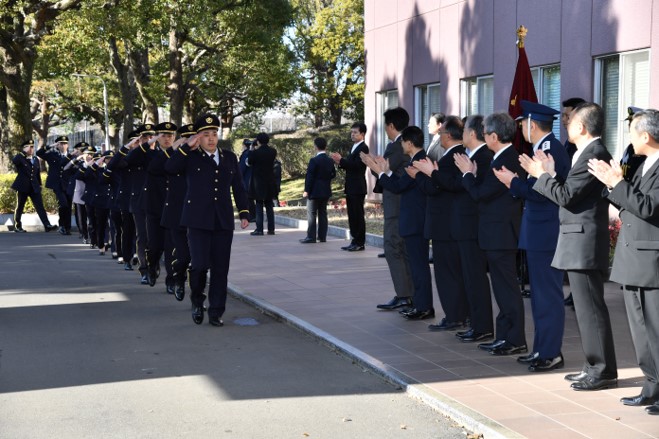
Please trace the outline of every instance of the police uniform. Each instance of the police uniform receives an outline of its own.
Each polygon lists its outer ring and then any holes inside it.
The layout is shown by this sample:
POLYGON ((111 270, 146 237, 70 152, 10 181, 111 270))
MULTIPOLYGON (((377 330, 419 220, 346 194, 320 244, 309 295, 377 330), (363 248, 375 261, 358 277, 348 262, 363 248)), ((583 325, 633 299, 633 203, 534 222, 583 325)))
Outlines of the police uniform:
MULTIPOLYGON (((525 200, 519 239, 519 248, 526 251, 531 289, 531 304, 535 328, 534 335, 533 350, 531 354, 520 358, 521 362, 529 364, 529 370, 534 372, 554 369, 563 365, 561 350, 565 317, 563 298, 563 271, 551 266, 559 236, 559 226, 558 205, 534 190, 533 186, 538 179, 531 176, 525 179, 516 177, 511 181, 510 190, 512 195, 525 200)), ((567 150, 555 137, 553 133, 549 132, 534 144, 530 154, 540 150, 551 155, 555 163, 556 178, 565 179, 570 169, 570 161, 567 150)), ((521 101, 523 114, 517 118, 523 124, 530 124, 529 119, 544 122, 552 122, 560 112, 544 105, 527 101, 521 101)))
MULTIPOLYGON (((90 248, 99 248, 103 243, 98 243, 96 210, 94 205, 95 197, 98 185, 98 176, 96 170, 92 166, 85 163, 77 171, 75 178, 84 182, 84 188, 81 197, 87 217, 87 226, 90 248)), ((90 146, 84 152, 92 155, 94 161, 100 157, 100 153, 97 153, 95 148, 90 146)))
MULTIPOLYGON (((177 300, 183 301, 185 293, 185 283, 190 261, 190 255, 187 236, 187 229, 181 225, 181 215, 184 204, 185 195, 187 191, 187 186, 186 175, 182 171, 175 174, 167 173, 167 186, 164 206, 162 216, 161 225, 168 229, 173 248, 172 253, 172 268, 174 277, 175 289, 175 296, 177 300)), ((180 127, 177 132, 180 136, 186 138, 191 136, 196 133, 194 130, 194 124, 190 124, 180 127)), ((170 156, 175 152, 169 151, 170 156)))
MULTIPOLYGON (((38 160, 32 155, 22 151, 14 156, 12 160, 17 172, 16 178, 12 184, 11 188, 17 192, 17 202, 14 217, 14 232, 26 232, 22 227, 21 220, 25 204, 29 197, 39 217, 45 228, 46 232, 56 229, 58 227, 50 225, 43 203, 41 192, 41 183, 40 168, 38 160)), ((33 139, 25 142, 21 146, 21 150, 29 146, 34 147, 33 139)))
MULTIPOLYGON (((59 226, 59 233, 66 235, 70 235, 71 221, 71 204, 72 200, 68 197, 66 192, 68 179, 64 175, 64 166, 69 162, 69 158, 58 149, 58 147, 48 148, 48 150, 45 145, 36 152, 37 156, 48 163, 48 172, 45 186, 53 191, 57 199, 58 204, 59 226)), ((56 143, 68 144, 68 136, 60 136, 55 139, 56 143)))
MULTIPOLYGON (((105 164, 99 167, 95 161, 88 169, 93 173, 96 180, 94 195, 91 204, 94 208, 96 241, 99 249, 99 253, 103 256, 108 240, 106 234, 108 227, 109 213, 113 203, 113 195, 114 191, 118 185, 118 181, 114 177, 112 171, 108 170, 105 164)), ((106 151, 100 156, 106 158, 112 158, 114 154, 112 151, 106 151)))
POLYGON ((75 158, 71 159, 64 169, 73 174, 70 179, 67 192, 70 192, 71 185, 73 187, 72 198, 73 213, 79 233, 79 237, 83 240, 83 244, 89 244, 89 238, 86 211, 81 197, 84 192, 85 183, 83 179, 76 178, 78 169, 83 166, 81 154, 91 145, 85 142, 78 142, 73 148, 78 154, 75 158))
MULTIPOLYGON (((231 192, 242 220, 248 220, 248 203, 236 155, 232 151, 216 149, 213 157, 200 147, 193 151, 188 144, 183 144, 165 164, 166 171, 173 174, 185 172, 187 180, 187 190, 181 218, 181 225, 187 227, 191 261, 189 280, 193 320, 197 325, 203 322, 206 278, 207 273, 210 268, 211 280, 208 292, 209 306, 208 310, 210 323, 215 326, 222 326, 221 317, 225 310, 227 291, 227 281, 233 232, 235 228, 233 208, 231 202, 231 192)), ((219 119, 213 115, 203 115, 195 123, 195 131, 215 130, 219 129, 219 119)))

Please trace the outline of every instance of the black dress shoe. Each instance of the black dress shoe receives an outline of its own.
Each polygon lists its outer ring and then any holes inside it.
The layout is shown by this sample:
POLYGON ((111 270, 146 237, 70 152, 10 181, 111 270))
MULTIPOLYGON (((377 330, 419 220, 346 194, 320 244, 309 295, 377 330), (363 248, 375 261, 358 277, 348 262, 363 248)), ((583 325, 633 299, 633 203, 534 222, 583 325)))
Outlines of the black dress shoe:
POLYGON ((137 257, 136 255, 134 256, 133 257, 131 261, 132 265, 138 265, 139 261, 138 255, 137 257))
POLYGON ((139 282, 143 285, 147 285, 151 283, 150 282, 147 274, 143 274, 141 277, 141 281, 139 282))
POLYGON ((412 303, 411 298, 407 297, 400 297, 396 296, 388 302, 384 304, 378 304, 376 307, 383 310, 391 310, 403 307, 411 307, 412 303))
POLYGON ((559 369, 564 367, 564 360, 562 354, 559 354, 558 356, 552 359, 538 359, 534 361, 529 365, 528 370, 531 372, 544 372, 552 370, 559 369))
POLYGON ((477 346, 480 350, 490 351, 499 347, 505 344, 507 342, 505 341, 506 340, 496 339, 492 342, 486 343, 482 343, 477 346))
POLYGON ((573 293, 570 293, 567 298, 564 299, 564 306, 569 306, 573 307, 574 305, 572 294, 573 293))
POLYGON ((26 232, 23 228, 19 226, 15 226, 14 228, 14 232, 17 233, 26 233, 26 232))
POLYGON ((255 230, 250 233, 251 236, 263 236, 263 233, 264 232, 255 230))
POLYGON ((532 352, 530 354, 518 357, 516 361, 523 364, 530 364, 539 359, 539 353, 537 352, 532 352))
POLYGON ((70 229, 65 229, 65 233, 63 234, 67 235, 71 235, 71 233, 70 229))
POLYGON ((217 316, 209 316, 209 322, 212 326, 221 327, 224 325, 223 321, 217 316))
POLYGON ((267 233, 267 235, 275 235, 275 231, 271 230, 268 230, 267 233))
POLYGON ((342 250, 346 251, 352 244, 350 244, 346 246, 342 246, 341 249, 342 250))
POLYGON ((408 320, 422 320, 435 317, 435 312, 432 308, 428 310, 419 311, 421 310, 414 309, 410 312, 402 315, 408 320))
POLYGON ((60 233, 62 235, 66 235, 66 229, 63 227, 59 227, 58 229, 58 233, 60 233))
POLYGON ((58 226, 54 225, 46 225, 45 228, 45 232, 50 232, 58 229, 58 226))
POLYGON ((177 301, 183 301, 185 296, 185 289, 184 284, 179 284, 178 286, 177 284, 174 293, 175 297, 177 301))
POLYGON ((403 316, 415 310, 414 309, 413 305, 409 305, 411 306, 406 306, 402 308, 397 312, 403 316))
POLYGON ((201 307, 193 306, 192 311, 192 318, 194 323, 198 325, 202 323, 204 318, 204 311, 203 307, 201 307))
POLYGON ((174 282, 170 281, 166 281, 166 293, 169 294, 174 295, 175 293, 175 286, 174 282))
POLYGON ((155 286, 156 282, 158 276, 156 270, 149 268, 147 272, 147 275, 148 283, 151 287, 155 286))
POLYGON ((611 388, 617 387, 617 379, 600 379, 589 376, 580 381, 573 382, 571 385, 571 389, 579 391, 593 391, 611 388))
POLYGON ((385 253, 380 253, 376 256, 379 258, 385 258, 385 253))
POLYGON ((125 262, 124 265, 124 270, 129 271, 133 271, 133 268, 130 262, 125 262))
POLYGON ((303 244, 311 243, 315 243, 318 242, 314 239, 308 238, 301 239, 298 241, 303 244))
POLYGON ((322 243, 326 242, 326 239, 319 239, 318 241, 322 243))
POLYGON ((439 324, 430 324, 427 328, 431 331, 443 331, 452 330, 463 327, 463 322, 450 322, 444 317, 439 324))
POLYGON ((502 345, 491 350, 490 349, 490 354, 496 356, 504 356, 516 354, 524 353, 528 351, 526 344, 518 346, 513 345, 507 342, 502 345))
POLYGON ((456 335, 461 341, 466 342, 473 342, 485 340, 489 339, 493 337, 493 332, 478 332, 471 329, 461 333, 461 332, 456 333, 456 335))
POLYGON ((622 397, 620 400, 624 405, 629 406, 651 406, 656 402, 653 398, 646 397, 640 394, 636 396, 626 397, 622 397))
POLYGON ((365 250, 365 246, 363 245, 351 245, 347 250, 347 251, 352 252, 361 251, 365 250))
POLYGON ((659 405, 655 404, 654 404, 645 408, 645 410, 648 414, 653 415, 659 415, 659 405))
POLYGON ((587 373, 583 371, 582 371, 578 373, 568 374, 564 376, 564 379, 568 381, 575 382, 581 381, 588 377, 587 373))

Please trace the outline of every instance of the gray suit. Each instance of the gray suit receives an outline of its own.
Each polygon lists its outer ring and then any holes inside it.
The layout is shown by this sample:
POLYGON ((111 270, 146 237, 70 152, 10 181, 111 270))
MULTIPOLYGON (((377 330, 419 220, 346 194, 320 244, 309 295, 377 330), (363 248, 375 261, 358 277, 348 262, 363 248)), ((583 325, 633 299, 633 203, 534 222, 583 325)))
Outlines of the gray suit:
MULTIPOLYGON (((385 257, 389 268, 397 297, 411 297, 414 292, 414 287, 407 253, 404 241, 400 235, 399 230, 400 196, 384 188, 383 193, 384 227, 383 235, 385 257)), ((405 172, 404 168, 408 164, 410 159, 408 155, 404 154, 399 136, 395 141, 389 143, 386 148, 383 157, 388 160, 391 171, 400 177, 405 172)))
POLYGON ((638 363, 645 376, 645 381, 640 395, 655 401, 659 400, 659 220, 659 161, 651 166, 643 176, 641 167, 636 173, 630 183, 623 181, 616 185, 607 196, 610 202, 619 208, 622 224, 615 251, 611 280, 623 285, 625 302, 629 323, 638 363))
POLYGON ((432 140, 428 147, 426 151, 426 155, 436 162, 443 156, 445 151, 440 142, 440 137, 436 137, 438 138, 432 140))
POLYGON ((560 206, 559 212, 560 230, 556 252, 552 264, 554 268, 567 270, 573 295, 577 319, 586 360, 582 370, 595 379, 617 379, 617 368, 611 327, 608 309, 604 300, 604 276, 608 269, 609 238, 608 225, 608 204, 601 193, 605 186, 588 172, 588 161, 593 158, 607 162, 611 161, 611 156, 601 141, 597 139, 589 144, 583 151, 563 182, 546 174, 541 175, 533 187, 538 192, 560 206))

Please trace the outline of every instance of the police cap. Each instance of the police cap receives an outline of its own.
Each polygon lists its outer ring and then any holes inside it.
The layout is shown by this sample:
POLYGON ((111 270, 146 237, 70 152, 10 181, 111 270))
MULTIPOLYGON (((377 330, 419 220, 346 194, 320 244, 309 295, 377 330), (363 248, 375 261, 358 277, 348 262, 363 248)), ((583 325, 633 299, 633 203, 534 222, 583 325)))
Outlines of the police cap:
POLYGON ((552 108, 545 105, 524 100, 522 100, 521 103, 522 111, 522 115, 516 118, 516 120, 523 120, 529 118, 533 120, 542 121, 552 121, 556 119, 556 115, 560 114, 560 112, 552 108))
POLYGON ((69 141, 68 136, 64 135, 65 136, 58 136, 55 140, 56 143, 68 143, 69 141))
POLYGON ((220 123, 218 117, 212 114, 206 114, 201 116, 195 121, 194 126, 195 131, 198 133, 205 130, 213 129, 217 130, 220 126, 220 123))
POLYGON ((638 107, 633 106, 629 106, 628 108, 627 106, 627 112, 628 116, 623 120, 627 121, 631 121, 635 113, 642 111, 643 111, 643 109, 638 107))
POLYGON ((30 140, 24 141, 21 145, 21 149, 22 149, 29 146, 34 146, 34 142, 31 138, 30 140))
POLYGON ((177 131, 177 133, 182 137, 186 138, 196 134, 196 130, 194 128, 194 124, 188 124, 181 126, 177 131))
POLYGON ((163 133, 164 134, 175 134, 177 130, 177 126, 171 122, 164 122, 154 126, 154 129, 157 134, 163 133))

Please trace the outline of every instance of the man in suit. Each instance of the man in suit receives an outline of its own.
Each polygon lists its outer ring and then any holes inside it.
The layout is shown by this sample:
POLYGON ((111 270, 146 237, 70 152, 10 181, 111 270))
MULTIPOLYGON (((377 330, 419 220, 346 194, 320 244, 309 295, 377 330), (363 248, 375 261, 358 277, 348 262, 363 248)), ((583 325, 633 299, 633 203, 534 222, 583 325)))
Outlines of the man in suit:
MULTIPOLYGON (((249 191, 252 170, 247 164, 247 159, 249 155, 253 142, 252 140, 248 139, 243 139, 243 150, 239 158, 239 163, 243 179, 244 186, 246 191, 249 191)), ((248 197, 250 215, 249 219, 250 223, 255 221, 255 201, 248 197)))
POLYGON ((620 209, 622 224, 615 251, 611 279, 622 285, 627 316, 638 363, 645 377, 644 383, 639 395, 620 398, 623 404, 631 406, 647 406, 646 411, 652 415, 659 415, 659 278, 657 274, 659 263, 659 110, 646 110, 635 113, 631 118, 630 139, 637 154, 648 157, 630 182, 625 181, 622 166, 593 159, 589 162, 590 172, 607 187, 606 196, 611 203, 620 209))
POLYGON ((504 184, 497 179, 493 170, 505 167, 524 178, 525 174, 519 163, 519 156, 512 144, 516 130, 515 121, 506 113, 495 113, 486 117, 484 121, 485 138, 488 148, 494 152, 492 163, 485 169, 480 169, 465 155, 455 154, 455 163, 463 174, 462 184, 473 199, 478 202, 479 217, 478 238, 480 246, 485 252, 489 268, 493 292, 500 311, 496 319, 496 338, 494 342, 479 344, 479 348, 487 351, 494 355, 509 355, 527 352, 524 329, 524 309, 521 295, 517 286, 516 259, 521 219, 521 200, 512 196, 504 184), (477 184, 476 175, 481 172, 485 173, 481 183, 477 184))
POLYGON ((314 139, 314 144, 316 155, 310 161, 308 165, 305 180, 303 197, 307 199, 307 215, 308 227, 306 237, 299 242, 305 244, 319 241, 325 243, 328 229, 327 208, 327 203, 332 194, 331 181, 336 175, 336 173, 333 160, 326 154, 327 141, 322 136, 314 139), (316 230, 316 221, 318 218, 318 227, 316 230))
POLYGON ((469 314, 469 310, 462 269, 461 258, 455 256, 460 254, 458 240, 462 226, 462 213, 456 203, 459 194, 465 193, 461 180, 461 173, 454 163, 453 154, 465 152, 462 141, 464 127, 461 119, 456 116, 444 117, 441 132, 440 150, 445 151, 439 160, 435 163, 428 158, 423 161, 415 161, 412 168, 406 168, 408 174, 414 178, 421 191, 428 196, 425 216, 425 237, 432 240, 433 251, 435 260, 433 265, 438 296, 445 315, 439 324, 429 324, 429 330, 434 331, 452 330, 462 327, 469 314), (417 167, 425 171, 419 173, 417 167))
POLYGON ((552 267, 567 271, 572 291, 576 315, 586 360, 580 373, 566 375, 565 379, 572 382, 571 387, 575 390, 589 391, 609 388, 617 386, 617 369, 612 332, 608 310, 604 298, 604 277, 608 270, 609 242, 608 219, 608 204, 601 194, 605 186, 588 172, 588 160, 593 159, 609 161, 611 156, 600 139, 604 129, 604 112, 599 105, 592 103, 581 103, 572 111, 568 124, 568 137, 578 148, 572 160, 572 167, 565 180, 558 179, 552 157, 538 150, 533 158, 523 155, 519 162, 529 174, 538 179, 532 188, 559 205, 560 232, 552 267))
POLYGON ((26 202, 29 197, 47 233, 57 228, 57 226, 51 225, 48 219, 43 203, 41 192, 41 183, 40 168, 38 160, 34 156, 34 140, 28 140, 21 145, 21 152, 13 157, 12 161, 18 174, 10 187, 17 192, 17 199, 16 208, 14 214, 14 232, 21 233, 25 233, 21 220, 26 202))
POLYGON ((275 235, 275 227, 273 205, 273 199, 276 193, 276 185, 274 173, 274 162, 277 155, 277 151, 268 145, 269 141, 269 136, 265 133, 259 133, 256 138, 256 144, 253 150, 249 154, 247 160, 247 164, 252 170, 252 176, 248 193, 250 198, 256 200, 256 229, 250 233, 253 236, 262 236, 264 233, 264 207, 266 212, 268 226, 267 235, 275 235))
MULTIPOLYGON (((405 244, 399 233, 400 195, 384 188, 382 192, 384 216, 384 228, 383 232, 385 257, 391 275, 396 296, 387 303, 377 305, 377 309, 390 310, 401 308, 405 311, 412 308, 412 298, 414 286, 405 244)), ((404 153, 400 138, 401 131, 409 125, 409 115, 405 109, 397 107, 384 111, 384 128, 390 142, 386 147, 383 157, 388 163, 388 169, 399 177, 405 173, 404 168, 409 162, 410 157, 404 153)), ((369 156, 363 152, 359 155, 363 160, 369 156)))
POLYGON ((364 250, 365 246, 366 228, 365 223, 364 202, 367 191, 366 178, 366 167, 362 161, 360 155, 362 152, 368 155, 369 149, 364 140, 367 129, 365 123, 357 122, 352 125, 350 134, 353 145, 349 154, 345 158, 335 152, 330 155, 339 168, 345 170, 345 187, 344 192, 346 196, 346 203, 350 233, 352 237, 351 243, 347 246, 341 247, 342 250, 354 252, 364 250))
MULTIPOLYGON (((631 142, 625 149, 621 158, 620 163, 623 174, 623 178, 628 182, 631 182, 638 168, 641 167, 645 159, 646 156, 636 153, 634 145, 631 142)), ((634 114, 642 110, 641 108, 632 106, 627 107, 628 117, 624 120, 628 122, 628 128, 634 114)))
MULTIPOLYGON (((567 128, 570 115, 576 106, 580 104, 585 102, 585 100, 579 97, 575 97, 564 100, 562 103, 561 122, 567 132, 567 128)), ((576 145, 570 141, 569 136, 565 141, 564 146, 568 154, 569 159, 571 160, 577 150, 576 145)))
POLYGON ((426 155, 435 162, 439 161, 445 151, 444 147, 442 146, 440 132, 445 121, 446 117, 443 113, 432 113, 427 124, 428 131, 432 138, 426 150, 426 155))
MULTIPOLYGON (((559 228, 558 206, 547 198, 532 189, 537 179, 531 176, 527 179, 518 178, 511 170, 503 169, 493 171, 498 179, 509 188, 512 195, 525 201, 518 247, 526 251, 530 284, 533 291, 531 298, 532 312, 535 326, 533 348, 530 354, 519 357, 517 361, 528 366, 530 372, 539 372, 562 368, 564 364, 561 348, 564 329, 565 313, 563 290, 564 272, 551 266, 558 240, 559 228)), ((553 121, 558 111, 544 105, 521 100, 522 115, 516 119, 521 122, 524 139, 532 145, 531 154, 539 150, 552 156, 555 162, 557 178, 565 179, 570 168, 568 154, 564 147, 555 137, 552 132, 553 121)))
POLYGON ((244 188, 237 158, 234 152, 217 148, 218 139, 219 119, 214 115, 206 114, 196 119, 194 128, 197 133, 193 136, 172 155, 165 165, 166 171, 173 174, 185 172, 187 181, 187 189, 180 224, 187 227, 191 261, 189 273, 190 296, 192 303, 192 318, 195 324, 201 324, 204 319, 204 302, 206 298, 204 291, 209 269, 211 278, 208 292, 209 305, 208 310, 209 323, 214 326, 223 326, 222 316, 226 307, 228 275, 232 240, 235 227, 233 207, 231 201, 231 193, 239 213, 241 228, 245 229, 249 225, 248 218, 249 214, 246 193, 244 188))
POLYGON ((37 156, 48 163, 48 172, 45 186, 53 191, 57 199, 58 204, 59 228, 59 233, 63 235, 70 235, 72 210, 71 209, 72 199, 69 199, 66 192, 67 186, 67 181, 64 176, 64 167, 69 161, 66 155, 68 147, 68 136, 60 136, 55 139, 55 145, 51 148, 47 148, 44 144, 36 153, 37 156))
MULTIPOLYGON (((426 196, 419 188, 414 178, 405 172, 400 175, 395 174, 389 168, 386 158, 364 155, 363 159, 365 163, 372 171, 378 175, 379 181, 385 191, 400 195, 399 234, 404 241, 413 282, 414 294, 412 302, 414 307, 401 313, 407 320, 420 320, 434 317, 431 278, 428 260, 428 254, 429 244, 424 235, 424 230, 426 206, 426 196)), ((419 127, 411 126, 403 129, 400 136, 404 155, 411 158, 406 165, 410 167, 413 161, 425 159, 426 155, 423 146, 423 132, 419 127)))

